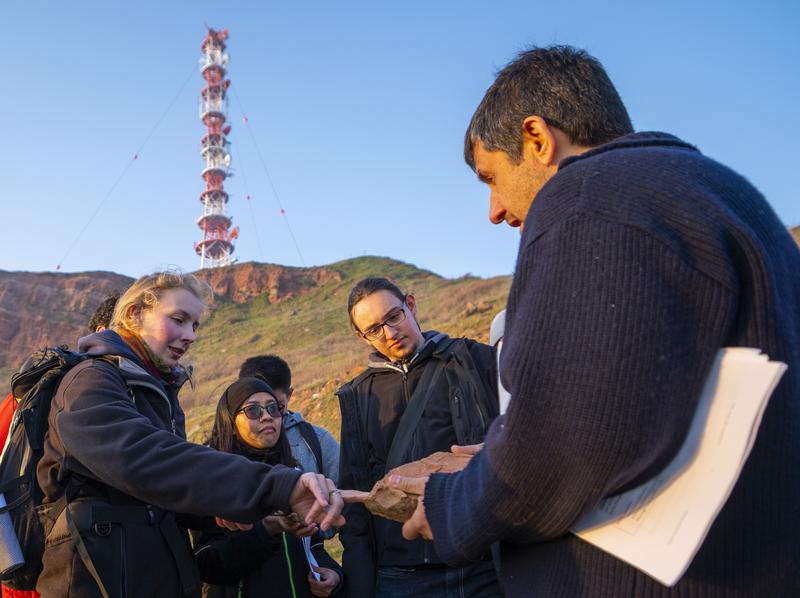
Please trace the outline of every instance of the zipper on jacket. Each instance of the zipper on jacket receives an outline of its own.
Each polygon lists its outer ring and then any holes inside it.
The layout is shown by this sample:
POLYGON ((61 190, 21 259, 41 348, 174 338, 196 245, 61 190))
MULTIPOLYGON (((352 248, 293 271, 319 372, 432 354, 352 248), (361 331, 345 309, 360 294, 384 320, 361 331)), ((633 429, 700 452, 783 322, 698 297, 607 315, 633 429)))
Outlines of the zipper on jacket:
POLYGON ((401 375, 402 383, 404 406, 407 406, 410 401, 410 393, 409 393, 407 376, 408 370, 408 364, 411 362, 404 362, 399 365, 391 362, 380 363, 380 367, 397 372, 401 375))
MULTIPOLYGON (((479 417, 483 433, 485 433, 487 428, 487 419, 484 413, 484 409, 480 401, 479 397, 474 397, 474 405, 479 417)), ((452 358, 461 369, 464 369, 464 365, 455 353, 453 353, 452 358)))

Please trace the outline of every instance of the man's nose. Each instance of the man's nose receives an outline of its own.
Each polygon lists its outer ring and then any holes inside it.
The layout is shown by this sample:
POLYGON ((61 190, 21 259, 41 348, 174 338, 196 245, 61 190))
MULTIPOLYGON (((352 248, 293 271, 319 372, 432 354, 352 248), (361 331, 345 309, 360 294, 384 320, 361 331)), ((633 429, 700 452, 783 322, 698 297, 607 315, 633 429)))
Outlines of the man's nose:
POLYGON ((388 324, 384 324, 383 327, 384 334, 384 338, 391 339, 395 338, 399 334, 396 328, 388 324))
POLYGON ((494 224, 499 224, 505 221, 506 210, 498 200, 495 192, 492 192, 490 198, 490 204, 489 219, 494 224))

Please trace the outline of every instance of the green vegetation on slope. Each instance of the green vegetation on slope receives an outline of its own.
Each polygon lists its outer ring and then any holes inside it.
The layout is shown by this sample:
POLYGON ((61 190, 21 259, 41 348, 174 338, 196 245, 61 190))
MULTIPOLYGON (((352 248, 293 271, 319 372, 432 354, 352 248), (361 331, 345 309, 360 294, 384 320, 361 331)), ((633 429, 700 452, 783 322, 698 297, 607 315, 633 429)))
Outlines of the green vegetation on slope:
POLYGON ((277 354, 287 360, 293 370, 295 393, 291 407, 316 424, 326 427, 338 438, 339 430, 338 401, 333 393, 340 385, 365 367, 368 347, 350 331, 346 309, 347 297, 353 285, 366 276, 387 276, 418 298, 420 322, 423 329, 437 329, 452 335, 486 340, 490 323, 496 312, 504 308, 511 277, 499 277, 486 280, 467 276, 452 281, 389 258, 363 257, 332 264, 326 267, 341 273, 341 281, 334 281, 271 304, 266 294, 242 304, 224 302, 216 307, 201 328, 199 338, 187 356, 195 369, 193 388, 187 385, 181 393, 181 400, 187 415, 187 432, 193 441, 203 441, 212 423, 216 403, 225 387, 235 379, 239 365, 249 356, 271 353, 277 354))

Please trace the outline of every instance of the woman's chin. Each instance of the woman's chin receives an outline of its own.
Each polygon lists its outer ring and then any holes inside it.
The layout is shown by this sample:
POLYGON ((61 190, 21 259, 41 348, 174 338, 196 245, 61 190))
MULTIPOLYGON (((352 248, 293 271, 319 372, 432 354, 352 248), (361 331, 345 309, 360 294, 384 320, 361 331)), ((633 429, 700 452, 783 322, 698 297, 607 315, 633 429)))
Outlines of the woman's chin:
POLYGON ((266 450, 274 448, 277 444, 277 440, 273 441, 268 441, 261 444, 263 444, 262 448, 266 450))

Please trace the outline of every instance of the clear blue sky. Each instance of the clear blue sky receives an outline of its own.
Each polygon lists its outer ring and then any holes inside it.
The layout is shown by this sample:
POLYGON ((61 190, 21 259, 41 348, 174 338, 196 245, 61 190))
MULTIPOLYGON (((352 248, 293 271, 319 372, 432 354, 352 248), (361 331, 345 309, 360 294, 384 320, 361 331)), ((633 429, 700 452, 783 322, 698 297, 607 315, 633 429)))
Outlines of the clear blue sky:
MULTIPOLYGON (((488 193, 462 161, 462 139, 467 122, 496 70, 530 44, 568 43, 588 49, 604 63, 626 103, 637 130, 664 130, 678 135, 747 176, 765 195, 786 225, 800 225, 800 194, 797 189, 800 91, 800 2, 657 2, 415 1, 397 2, 113 2, 13 2, 2 6, 4 73, 0 96, 4 141, 0 146, 4 242, 0 270, 53 270, 189 76, 190 81, 63 264, 62 271, 110 270, 134 276, 172 264, 192 271, 200 265, 192 246, 200 235, 194 221, 200 213, 201 163, 197 148, 203 129, 197 114, 197 95, 203 82, 196 67, 205 24, 229 28, 230 75, 307 264, 320 265, 364 254, 389 255, 448 276, 505 274, 513 271, 518 233, 488 224, 488 193)), ((234 97, 230 100, 235 177, 229 180, 230 212, 242 231, 235 254, 239 259, 301 265, 234 97), (245 200, 245 181, 252 197, 249 208, 245 200)))

